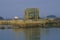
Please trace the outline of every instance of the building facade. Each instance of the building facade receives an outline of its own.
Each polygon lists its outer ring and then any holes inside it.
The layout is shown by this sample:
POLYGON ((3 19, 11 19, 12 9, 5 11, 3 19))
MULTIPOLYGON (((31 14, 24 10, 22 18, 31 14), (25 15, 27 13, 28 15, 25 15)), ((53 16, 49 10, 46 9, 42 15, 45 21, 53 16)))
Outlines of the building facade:
POLYGON ((25 11, 24 19, 27 20, 38 20, 39 16, 39 9, 37 8, 26 8, 25 11))

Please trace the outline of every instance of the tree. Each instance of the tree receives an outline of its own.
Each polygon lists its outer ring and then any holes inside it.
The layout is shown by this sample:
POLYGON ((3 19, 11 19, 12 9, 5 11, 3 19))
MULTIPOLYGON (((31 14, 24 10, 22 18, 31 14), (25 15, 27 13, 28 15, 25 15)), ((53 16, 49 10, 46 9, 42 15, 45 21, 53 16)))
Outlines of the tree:
POLYGON ((0 16, 0 20, 3 20, 3 17, 0 16))
POLYGON ((58 18, 54 15, 48 15, 47 18, 58 18))

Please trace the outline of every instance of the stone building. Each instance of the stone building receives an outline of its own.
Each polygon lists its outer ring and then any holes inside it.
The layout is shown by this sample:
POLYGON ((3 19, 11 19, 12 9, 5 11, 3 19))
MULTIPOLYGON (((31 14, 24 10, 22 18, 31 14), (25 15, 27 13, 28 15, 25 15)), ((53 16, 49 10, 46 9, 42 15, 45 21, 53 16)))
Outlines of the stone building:
POLYGON ((24 19, 27 20, 38 20, 39 16, 39 9, 37 8, 26 8, 25 10, 24 19))

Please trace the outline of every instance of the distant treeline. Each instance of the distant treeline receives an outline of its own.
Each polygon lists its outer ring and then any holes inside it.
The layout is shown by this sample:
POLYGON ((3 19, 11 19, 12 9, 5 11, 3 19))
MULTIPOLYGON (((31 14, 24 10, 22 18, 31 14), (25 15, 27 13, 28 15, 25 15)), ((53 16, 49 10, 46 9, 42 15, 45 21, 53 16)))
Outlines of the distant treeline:
MULTIPOLYGON (((49 15, 43 18, 59 18, 54 15, 49 15)), ((1 16, 0 15, 0 20, 11 20, 12 18, 11 19, 9 18, 10 19, 4 18, 1 16)), ((20 18, 18 19, 22 19, 24 18, 20 18)), ((41 19, 41 17, 38 18, 41 19)))

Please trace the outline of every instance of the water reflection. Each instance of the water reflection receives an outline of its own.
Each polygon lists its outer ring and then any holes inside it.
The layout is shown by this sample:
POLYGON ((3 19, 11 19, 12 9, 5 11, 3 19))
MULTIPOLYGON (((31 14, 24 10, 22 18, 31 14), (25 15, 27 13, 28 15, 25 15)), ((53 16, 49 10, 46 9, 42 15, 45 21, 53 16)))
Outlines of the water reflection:
POLYGON ((60 40, 60 28, 22 28, 18 29, 3 29, 5 30, 1 29, 0 30, 0 40, 60 40))
POLYGON ((40 40, 40 28, 30 28, 25 30, 26 38, 28 40, 40 40))
POLYGON ((18 36, 17 39, 19 37, 21 32, 24 33, 25 37, 24 35, 25 39, 26 40, 40 40, 40 28, 23 28, 19 29, 14 29, 14 32, 18 33, 17 36, 18 36))
POLYGON ((21 29, 13 29, 14 34, 15 32, 15 37, 16 39, 14 40, 25 40, 26 38, 25 37, 25 33, 23 28, 19 28, 21 29))
POLYGON ((46 29, 42 28, 40 33, 42 34, 40 35, 41 37, 40 36, 41 40, 60 40, 59 36, 60 38, 60 28, 50 28, 46 29), (46 32, 47 30, 47 34, 46 32), (43 30, 45 31, 42 31, 43 30))

